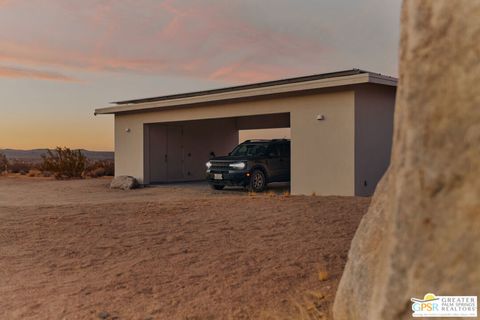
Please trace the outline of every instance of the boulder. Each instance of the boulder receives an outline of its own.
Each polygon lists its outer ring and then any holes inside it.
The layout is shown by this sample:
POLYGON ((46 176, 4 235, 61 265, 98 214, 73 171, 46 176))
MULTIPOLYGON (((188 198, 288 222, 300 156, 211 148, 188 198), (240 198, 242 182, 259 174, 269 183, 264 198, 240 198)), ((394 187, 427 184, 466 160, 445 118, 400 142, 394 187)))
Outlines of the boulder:
POLYGON ((480 47, 480 2, 465 0, 433 0, 407 1, 403 4, 399 76, 392 160, 388 171, 378 186, 369 209, 361 223, 352 242, 348 260, 337 292, 333 310, 334 319, 387 319, 391 320, 411 318, 411 297, 421 298, 431 292, 437 295, 480 295, 480 47))
POLYGON ((110 188, 114 189, 118 189, 127 190, 134 189, 139 187, 139 185, 137 181, 134 177, 130 176, 117 176, 111 181, 110 188))

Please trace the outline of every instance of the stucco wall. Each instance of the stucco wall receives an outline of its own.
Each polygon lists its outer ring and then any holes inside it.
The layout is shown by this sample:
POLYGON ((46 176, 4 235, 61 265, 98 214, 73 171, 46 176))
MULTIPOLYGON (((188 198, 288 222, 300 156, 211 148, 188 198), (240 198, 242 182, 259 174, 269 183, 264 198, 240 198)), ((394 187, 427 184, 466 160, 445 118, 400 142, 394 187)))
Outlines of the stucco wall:
MULTIPOLYGON (((300 96, 280 97, 257 100, 198 106, 192 106, 166 110, 124 114, 117 114, 115 118, 116 174, 121 175, 127 174, 137 177, 142 183, 144 179, 144 137, 143 128, 145 123, 167 122, 255 115, 290 112, 290 120, 292 144, 292 172, 291 190, 292 194, 341 195, 354 195, 355 191, 354 160, 354 123, 355 119, 354 108, 354 90, 347 91, 326 92, 300 96), (324 120, 317 120, 317 115, 324 115, 324 120), (125 132, 128 127, 131 132, 125 132)), ((218 134, 222 134, 221 129, 211 128, 218 134)))
POLYGON ((355 91, 355 194, 359 196, 368 196, 372 195, 377 184, 387 169, 390 162, 391 148, 393 136, 393 121, 396 87, 380 86, 370 85, 366 84, 357 87, 355 91))
POLYGON ((349 196, 354 195, 354 125, 354 92, 342 92, 344 93, 330 94, 313 97, 295 107, 292 107, 291 122, 292 156, 291 154, 292 188, 292 194, 342 195, 349 196), (325 120, 317 120, 317 115, 323 115, 325 120))
POLYGON ((143 123, 136 117, 120 114, 115 114, 114 127, 115 132, 114 136, 115 154, 115 176, 128 175, 136 177, 143 184, 144 148, 143 123), (128 128, 130 132, 126 132, 128 128))

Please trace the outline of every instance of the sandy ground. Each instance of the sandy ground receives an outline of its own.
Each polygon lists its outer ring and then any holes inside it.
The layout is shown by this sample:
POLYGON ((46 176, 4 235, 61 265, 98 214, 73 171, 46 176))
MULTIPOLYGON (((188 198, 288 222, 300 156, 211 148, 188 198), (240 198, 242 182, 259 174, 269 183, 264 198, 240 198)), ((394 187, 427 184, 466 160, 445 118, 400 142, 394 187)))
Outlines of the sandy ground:
POLYGON ((108 190, 109 179, 57 181, 44 178, 0 177, 0 319, 304 319, 308 314, 327 319, 354 232, 369 203, 369 198, 284 196, 280 188, 275 194, 250 195, 239 190, 212 192, 204 183, 153 187, 130 191, 108 190))

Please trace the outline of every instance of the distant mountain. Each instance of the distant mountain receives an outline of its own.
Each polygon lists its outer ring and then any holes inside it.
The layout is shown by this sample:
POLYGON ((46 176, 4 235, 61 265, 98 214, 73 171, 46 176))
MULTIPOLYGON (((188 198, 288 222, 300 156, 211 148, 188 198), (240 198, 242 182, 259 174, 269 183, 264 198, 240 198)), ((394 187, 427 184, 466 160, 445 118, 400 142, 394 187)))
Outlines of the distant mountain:
MULTIPOLYGON (((37 161, 41 159, 41 155, 47 153, 47 149, 18 150, 15 149, 0 149, 0 153, 4 154, 10 160, 22 160, 26 161, 28 160, 33 161, 37 161)), ((93 160, 114 160, 114 152, 106 151, 92 151, 81 149, 81 151, 88 159, 93 160)))

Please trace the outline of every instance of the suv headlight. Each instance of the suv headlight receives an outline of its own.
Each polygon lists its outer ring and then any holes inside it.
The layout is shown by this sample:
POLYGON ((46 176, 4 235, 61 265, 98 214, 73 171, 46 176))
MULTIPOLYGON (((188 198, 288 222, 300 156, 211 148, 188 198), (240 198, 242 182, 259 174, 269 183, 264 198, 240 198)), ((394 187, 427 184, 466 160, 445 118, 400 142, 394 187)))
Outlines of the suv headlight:
POLYGON ((244 169, 246 165, 244 162, 239 162, 235 163, 229 164, 229 167, 236 169, 244 169))
POLYGON ((209 169, 212 165, 213 164, 209 161, 207 162, 206 163, 206 167, 209 169))

